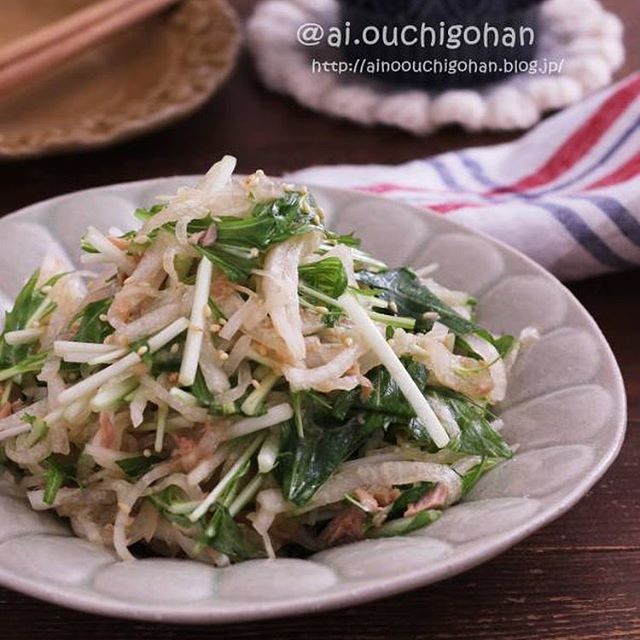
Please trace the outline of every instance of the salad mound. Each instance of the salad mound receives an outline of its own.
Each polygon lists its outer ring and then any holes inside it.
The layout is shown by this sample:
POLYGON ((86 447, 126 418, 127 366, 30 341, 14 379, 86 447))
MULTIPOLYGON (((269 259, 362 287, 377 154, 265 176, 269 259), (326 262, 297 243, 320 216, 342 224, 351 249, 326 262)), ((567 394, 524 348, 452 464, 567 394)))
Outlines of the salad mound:
POLYGON ((490 407, 504 399, 509 371, 522 344, 536 335, 531 329, 519 337, 496 335, 475 323, 473 297, 441 286, 429 276, 433 270, 392 269, 360 248, 357 238, 327 230, 322 211, 306 188, 271 180, 260 171, 248 177, 234 177, 235 159, 227 156, 213 166, 196 187, 184 187, 148 209, 137 209, 138 230, 105 234, 92 226, 82 239, 83 262, 96 270, 68 271, 49 260, 29 279, 6 316, 0 343, 0 472, 21 487, 34 510, 52 509, 69 520, 77 536, 114 548, 122 559, 132 559, 144 544, 156 553, 189 557, 222 566, 251 557, 301 556, 329 547, 366 538, 402 535, 428 525, 465 494, 484 473, 513 454, 490 407))

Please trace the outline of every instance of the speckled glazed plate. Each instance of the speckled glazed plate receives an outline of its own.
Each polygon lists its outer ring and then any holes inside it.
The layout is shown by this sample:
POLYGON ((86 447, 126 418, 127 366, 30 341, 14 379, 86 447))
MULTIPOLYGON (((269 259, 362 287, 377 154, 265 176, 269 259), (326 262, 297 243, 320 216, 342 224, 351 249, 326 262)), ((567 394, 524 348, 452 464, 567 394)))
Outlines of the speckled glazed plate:
MULTIPOLYGON (((204 103, 228 76, 236 57, 239 43, 239 26, 232 10, 226 0, 184 0, 179 6, 152 17, 61 65, 54 71, 7 95, 0 96, 0 159, 8 159, 103 146, 135 136, 186 116, 204 103)), ((0 44, 5 44, 86 6, 88 0, 0 0, 0 44)))
MULTIPOLYGON (((493 330, 516 333, 527 324, 538 327, 543 338, 517 361, 506 401, 500 409, 509 442, 520 444, 516 456, 484 477, 462 503, 448 510, 438 522, 409 536, 357 543, 317 554, 309 560, 282 559, 249 561, 223 570, 184 560, 151 559, 121 563, 107 550, 73 537, 65 524, 50 514, 32 512, 7 484, 0 485, 0 584, 58 604, 91 612, 139 619, 204 623, 245 620, 320 611, 383 597, 452 576, 495 556, 570 508, 598 479, 615 458, 624 436, 626 403, 619 368, 600 330, 575 298, 554 278, 516 251, 440 217, 404 205, 355 193, 319 188, 314 193, 327 212, 329 224, 342 231, 356 230, 366 248, 392 265, 440 263, 439 280, 447 286, 469 290, 479 298, 479 319, 493 330)), ((111 226, 129 227, 133 207, 151 203, 156 193, 170 193, 186 180, 173 178, 111 186, 77 193, 36 204, 0 221, 0 289, 5 307, 47 251, 73 263, 78 259, 78 240, 88 223, 104 230, 111 226)))

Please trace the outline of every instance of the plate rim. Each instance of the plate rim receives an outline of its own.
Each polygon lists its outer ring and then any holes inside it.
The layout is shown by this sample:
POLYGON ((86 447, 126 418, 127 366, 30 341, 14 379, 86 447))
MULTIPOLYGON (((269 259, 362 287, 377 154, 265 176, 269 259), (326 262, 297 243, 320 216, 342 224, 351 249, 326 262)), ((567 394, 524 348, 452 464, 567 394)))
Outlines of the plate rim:
MULTIPOLYGON (((407 203, 391 200, 394 204, 448 224, 452 231, 478 237, 523 261, 539 275, 549 279, 568 296, 599 341, 613 374, 611 388, 613 413, 612 422, 617 419, 614 433, 604 455, 591 466, 571 491, 550 507, 540 509, 526 522, 496 537, 489 548, 479 546, 475 549, 466 551, 462 557, 450 557, 435 571, 427 569, 381 578, 369 585, 359 585, 354 582, 349 594, 332 595, 330 591, 311 594, 298 600, 266 603, 235 602, 226 609, 213 609, 208 612, 172 609, 168 612, 166 603, 141 607, 137 604, 107 599, 102 601, 78 588, 41 583, 36 579, 23 578, 0 567, 0 586, 64 607, 93 614, 140 621, 197 624, 224 624, 311 614, 358 605, 429 585, 462 573, 494 558, 518 543, 537 530, 557 519, 574 506, 602 477, 617 457, 623 444, 628 423, 627 402, 623 377, 613 351, 598 324, 574 294, 551 273, 520 251, 485 233, 465 226, 428 209, 423 209, 407 203)), ((147 189, 171 180, 184 180, 187 184, 201 176, 177 174, 172 176, 121 182, 73 191, 33 203, 0 218, 0 226, 7 220, 15 220, 27 217, 41 207, 46 209, 79 195, 123 189, 147 189)), ((309 184, 310 189, 340 196, 390 202, 388 198, 352 190, 309 184)))

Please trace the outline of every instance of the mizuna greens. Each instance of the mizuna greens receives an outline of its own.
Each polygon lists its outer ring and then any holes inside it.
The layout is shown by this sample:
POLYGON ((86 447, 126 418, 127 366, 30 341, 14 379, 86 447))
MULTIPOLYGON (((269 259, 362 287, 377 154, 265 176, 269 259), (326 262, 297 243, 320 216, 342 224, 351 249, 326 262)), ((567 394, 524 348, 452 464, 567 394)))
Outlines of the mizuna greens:
POLYGON ((52 509, 69 520, 77 535, 114 548, 123 559, 131 559, 141 543, 162 554, 187 556, 218 565, 263 556, 308 554, 326 547, 366 538, 401 535, 430 524, 469 490, 482 474, 513 454, 490 407, 505 397, 507 376, 523 339, 493 334, 473 321, 475 301, 467 294, 443 288, 423 272, 389 268, 363 251, 354 235, 340 236, 324 228, 322 211, 307 190, 269 179, 260 172, 246 178, 233 177, 235 159, 226 156, 194 187, 185 187, 151 207, 134 212, 142 227, 134 231, 105 233, 90 227, 82 241, 83 261, 102 272, 74 272, 48 261, 29 279, 6 315, 0 343, 0 461, 36 510, 52 509))

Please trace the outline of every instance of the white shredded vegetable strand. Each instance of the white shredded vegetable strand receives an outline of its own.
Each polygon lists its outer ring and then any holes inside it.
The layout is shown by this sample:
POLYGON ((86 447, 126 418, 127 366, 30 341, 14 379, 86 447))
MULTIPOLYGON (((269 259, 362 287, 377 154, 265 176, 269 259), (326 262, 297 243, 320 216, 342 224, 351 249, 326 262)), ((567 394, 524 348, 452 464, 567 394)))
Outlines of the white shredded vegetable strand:
POLYGON ((233 479, 235 475, 251 457, 260 446, 265 438, 264 434, 258 434, 249 445, 223 478, 218 483, 208 495, 190 515, 189 518, 192 522, 197 522, 209 509, 226 488, 233 479))
POLYGON ((287 403, 283 403, 270 408, 265 414, 261 416, 243 419, 237 422, 228 429, 225 434, 225 438, 230 440, 239 437, 279 424, 293 417, 293 408, 287 403))
POLYGON ((185 347, 178 380, 182 386, 191 386, 195 380, 199 361, 205 327, 205 313, 208 303, 213 267, 212 263, 204 256, 198 266, 196 278, 192 312, 186 340, 185 347))
MULTIPOLYGON (((136 353, 130 353, 119 361, 88 377, 62 392, 59 397, 60 404, 64 405, 69 404, 80 397, 95 390, 112 378, 126 372, 137 364, 141 362, 141 356, 136 353)), ((188 319, 180 318, 155 336, 148 340, 149 349, 153 353, 182 333, 188 327, 188 319)))
POLYGON ((165 429, 166 431, 168 412, 168 406, 163 403, 159 403, 157 413, 157 428, 154 443, 154 450, 158 453, 162 451, 164 445, 165 429))
POLYGON ((435 444, 440 448, 446 446, 449 441, 449 436, 420 390, 398 358, 360 304, 355 296, 349 293, 345 293, 338 300, 369 346, 378 356, 385 367, 398 385, 400 389, 428 431, 435 444))
POLYGON ((29 344, 38 340, 43 332, 42 328, 29 328, 31 329, 17 330, 5 333, 4 338, 8 345, 14 346, 28 344, 29 344))
POLYGON ((100 232, 94 226, 89 226, 88 230, 85 236, 86 240, 92 244, 104 257, 128 274, 132 272, 135 266, 134 260, 123 251, 119 249, 112 243, 100 232))

